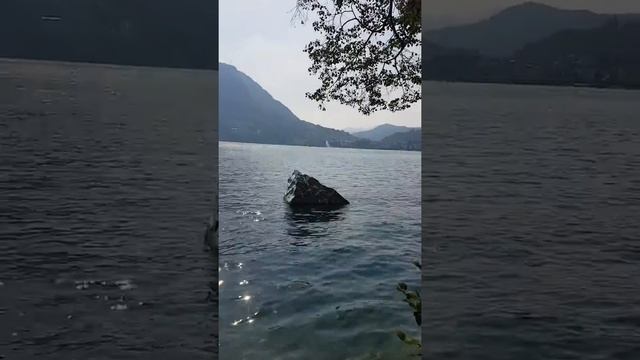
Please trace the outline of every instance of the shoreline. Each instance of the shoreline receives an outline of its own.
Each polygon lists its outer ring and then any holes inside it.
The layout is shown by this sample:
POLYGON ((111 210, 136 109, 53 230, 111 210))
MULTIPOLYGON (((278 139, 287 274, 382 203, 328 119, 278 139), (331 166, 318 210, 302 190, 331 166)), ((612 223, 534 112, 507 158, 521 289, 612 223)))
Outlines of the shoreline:
POLYGON ((537 87, 550 87, 576 89, 586 89, 611 90, 640 91, 640 85, 636 86, 610 85, 609 86, 584 83, 568 84, 570 83, 540 82, 519 81, 505 82, 507 81, 468 80, 445 80, 423 79, 423 83, 430 83, 428 82, 439 83, 474 84, 495 85, 508 85, 537 87))
POLYGON ((304 145, 282 144, 265 143, 255 142, 247 142, 227 140, 218 139, 218 144, 222 143, 241 144, 265 145, 272 146, 288 146, 303 147, 325 149, 343 149, 364 150, 387 151, 419 152, 423 151, 421 150, 390 149, 370 148, 346 147, 326 147, 310 145, 304 145))
POLYGON ((127 67, 128 68, 153 69, 179 71, 186 71, 190 72, 197 71, 209 72, 213 71, 217 72, 219 68, 194 68, 150 65, 139 65, 112 63, 92 62, 80 61, 62 60, 48 59, 22 58, 4 57, 0 56, 0 63, 11 64, 37 64, 60 65, 73 67, 74 66, 88 66, 100 68, 107 68, 111 69, 127 67))

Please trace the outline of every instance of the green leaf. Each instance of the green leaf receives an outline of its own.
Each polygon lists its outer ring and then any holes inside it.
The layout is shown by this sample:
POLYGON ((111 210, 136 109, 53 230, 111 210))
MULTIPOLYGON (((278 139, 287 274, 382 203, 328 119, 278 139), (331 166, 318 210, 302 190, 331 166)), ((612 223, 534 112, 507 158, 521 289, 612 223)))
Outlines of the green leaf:
POLYGON ((408 345, 415 346, 421 349, 421 345, 420 341, 412 337, 401 331, 397 331, 396 333, 399 339, 408 345))

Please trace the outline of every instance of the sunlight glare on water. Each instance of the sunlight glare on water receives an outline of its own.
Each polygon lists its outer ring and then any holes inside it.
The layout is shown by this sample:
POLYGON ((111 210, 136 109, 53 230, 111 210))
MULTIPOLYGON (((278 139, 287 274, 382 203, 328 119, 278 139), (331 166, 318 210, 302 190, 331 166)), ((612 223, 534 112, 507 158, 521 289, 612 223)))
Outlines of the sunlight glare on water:
POLYGON ((406 359, 410 350, 394 335, 398 329, 419 337, 419 331, 408 306, 395 288, 400 281, 414 287, 419 286, 420 272, 412 263, 420 258, 420 152, 293 147, 222 142, 220 146, 220 262, 220 359, 378 359, 406 359), (339 192, 352 203, 345 208, 329 211, 303 211, 290 209, 283 200, 288 178, 295 168, 316 178, 339 192))

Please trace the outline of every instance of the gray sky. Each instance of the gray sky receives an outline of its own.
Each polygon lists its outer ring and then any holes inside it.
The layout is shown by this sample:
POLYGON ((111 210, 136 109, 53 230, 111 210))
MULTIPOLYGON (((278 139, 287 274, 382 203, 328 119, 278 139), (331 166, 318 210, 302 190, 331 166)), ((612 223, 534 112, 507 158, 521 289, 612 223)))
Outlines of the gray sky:
MULTIPOLYGON (((519 0, 423 0, 423 22, 426 28, 435 28, 443 26, 470 22, 487 17, 503 9, 527 1, 519 0)), ((635 12, 640 13, 640 0, 536 0, 536 2, 550 5, 558 8, 575 9, 587 9, 601 13, 612 13, 635 12)))
POLYGON ((306 98, 305 92, 316 90, 319 81, 308 73, 307 69, 310 65, 310 61, 302 50, 306 44, 317 37, 309 25, 292 24, 291 21, 295 0, 252 0, 248 1, 228 0, 219 0, 219 57, 221 62, 231 64, 254 79, 275 98, 287 106, 301 119, 324 126, 338 129, 351 128, 370 128, 383 123, 411 126, 420 126, 421 120, 420 102, 407 110, 395 113, 387 112, 377 112, 369 116, 364 116, 352 108, 335 103, 329 103, 326 111, 319 110, 316 103, 306 98))

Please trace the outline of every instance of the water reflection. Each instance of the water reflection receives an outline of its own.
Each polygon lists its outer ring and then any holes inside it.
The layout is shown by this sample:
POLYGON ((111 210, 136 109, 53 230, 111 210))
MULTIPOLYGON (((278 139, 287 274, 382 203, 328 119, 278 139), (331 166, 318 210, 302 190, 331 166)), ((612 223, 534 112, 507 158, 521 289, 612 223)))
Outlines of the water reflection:
POLYGON ((249 285, 250 281, 245 278, 246 274, 245 264, 241 262, 225 261, 220 269, 220 278, 225 277, 225 280, 219 279, 219 287, 222 292, 234 294, 228 298, 236 301, 235 309, 231 311, 234 313, 234 319, 229 323, 234 327, 242 325, 248 325, 254 323, 259 313, 259 304, 256 300, 253 290, 249 285))
POLYGON ((299 359, 310 360, 333 359, 373 359, 377 357, 362 357, 363 353, 380 351, 379 359, 411 359, 402 350, 405 344, 394 334, 398 330, 413 331, 415 322, 395 288, 395 281, 389 285, 385 278, 417 284, 420 275, 404 257, 393 254, 419 254, 419 232, 420 196, 415 196, 419 191, 419 153, 383 152, 337 149, 333 152, 324 152, 318 163, 318 150, 313 148, 220 143, 220 145, 220 194, 227 194, 220 201, 221 241, 220 279, 225 281, 220 288, 220 359, 299 359), (355 201, 351 205, 338 209, 292 209, 281 198, 283 189, 282 176, 301 164, 310 167, 323 167, 323 178, 333 178, 339 184, 345 175, 365 181, 357 186, 344 186, 339 189, 355 201), (259 174, 252 186, 247 188, 246 174, 259 174), (240 300, 241 296, 251 296, 248 301, 240 300), (242 270, 237 267, 238 261, 244 263, 242 270), (253 221, 261 215, 264 221, 253 221), (390 227, 385 222, 400 225, 390 227))
MULTIPOLYGON (((321 237, 326 235, 327 231, 327 223, 344 220, 345 212, 344 208, 338 209, 306 208, 292 208, 288 207, 285 211, 285 217, 288 225, 287 234, 298 239, 302 239, 312 237, 321 237)), ((294 242, 293 245, 299 245, 298 242, 294 242)))

